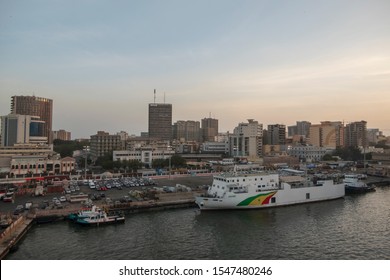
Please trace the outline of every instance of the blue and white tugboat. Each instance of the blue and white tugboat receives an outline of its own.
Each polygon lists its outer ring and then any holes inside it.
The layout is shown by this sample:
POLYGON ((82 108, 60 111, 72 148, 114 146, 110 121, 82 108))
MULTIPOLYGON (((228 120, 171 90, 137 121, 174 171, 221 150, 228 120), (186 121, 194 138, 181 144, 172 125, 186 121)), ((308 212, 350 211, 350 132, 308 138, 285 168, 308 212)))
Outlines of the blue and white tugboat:
POLYGON ((370 186, 365 183, 359 179, 359 175, 357 174, 346 174, 343 181, 345 186, 345 192, 348 194, 364 193, 368 192, 375 191, 375 186, 370 186))
POLYGON ((93 212, 89 213, 88 216, 84 217, 79 217, 74 221, 78 224, 90 226, 96 226, 108 224, 112 224, 121 223, 125 222, 125 216, 116 214, 112 215, 107 214, 107 212, 99 208, 95 208, 97 209, 93 212))

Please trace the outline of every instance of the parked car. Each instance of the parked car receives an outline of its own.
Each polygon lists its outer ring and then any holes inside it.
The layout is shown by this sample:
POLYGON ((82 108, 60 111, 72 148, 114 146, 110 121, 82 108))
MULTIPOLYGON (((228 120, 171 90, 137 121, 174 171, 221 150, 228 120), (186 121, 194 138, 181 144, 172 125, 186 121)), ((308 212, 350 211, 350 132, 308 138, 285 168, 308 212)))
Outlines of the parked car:
POLYGON ((18 205, 14 211, 13 213, 14 215, 18 215, 24 212, 24 206, 22 205, 18 205))
POLYGON ((13 192, 7 192, 5 196, 3 197, 3 201, 6 202, 12 202, 14 197, 14 196, 13 192))

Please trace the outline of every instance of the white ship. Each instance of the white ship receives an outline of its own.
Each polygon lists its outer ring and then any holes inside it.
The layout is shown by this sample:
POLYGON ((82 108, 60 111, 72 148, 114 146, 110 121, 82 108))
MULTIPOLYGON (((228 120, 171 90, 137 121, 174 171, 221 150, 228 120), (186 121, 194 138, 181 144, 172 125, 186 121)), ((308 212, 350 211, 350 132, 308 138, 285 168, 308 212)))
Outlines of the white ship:
POLYGON ((281 176, 277 174, 264 171, 253 171, 239 172, 235 171, 230 173, 224 173, 214 176, 213 182, 204 195, 196 197, 195 201, 201 210, 236 209, 249 209, 274 207, 336 199, 344 197, 345 193, 344 183, 336 184, 331 180, 322 180, 314 182, 303 176, 281 176))

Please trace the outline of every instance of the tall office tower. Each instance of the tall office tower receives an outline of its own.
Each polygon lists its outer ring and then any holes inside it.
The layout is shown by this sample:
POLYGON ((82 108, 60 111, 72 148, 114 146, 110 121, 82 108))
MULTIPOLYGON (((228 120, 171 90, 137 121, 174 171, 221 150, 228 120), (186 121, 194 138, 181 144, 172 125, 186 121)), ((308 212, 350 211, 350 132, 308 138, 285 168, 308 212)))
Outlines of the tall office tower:
POLYGON ((148 126, 149 138, 158 138, 162 140, 172 140, 172 104, 150 103, 149 105, 148 126))
POLYGON ((1 133, 2 135, 1 146, 14 146, 14 144, 47 144, 47 138, 44 134, 44 127, 45 123, 41 121, 39 117, 35 116, 24 115, 14 114, 10 114, 5 116, 1 116, 1 133))
POLYGON ((346 125, 345 129, 345 133, 344 137, 345 141, 345 146, 348 147, 366 147, 368 143, 367 142, 367 122, 362 120, 363 121, 357 122, 353 122, 349 124, 346 125))
POLYGON ((377 144, 378 142, 379 137, 381 133, 382 132, 378 130, 380 129, 374 128, 370 129, 367 129, 367 142, 370 143, 377 144))
POLYGON ((262 156, 262 146, 263 128, 262 124, 260 124, 252 119, 248 119, 248 123, 241 123, 234 129, 233 134, 229 134, 229 152, 231 156, 238 157, 247 157, 255 159, 262 156))
POLYGON ((201 124, 202 138, 203 142, 210 141, 210 142, 214 142, 215 141, 215 137, 218 136, 218 121, 217 119, 209 118, 205 118, 201 120, 201 124))
POLYGON ((52 144, 52 128, 53 106, 53 100, 45 98, 33 96, 11 96, 11 114, 15 114, 35 116, 39 116, 40 120, 44 122, 44 126, 43 128, 44 132, 44 136, 47 137, 49 144, 52 144))
POLYGON ((298 121, 296 122, 297 130, 297 134, 299 135, 303 135, 307 137, 309 136, 309 134, 311 123, 306 121, 298 121))
POLYGON ((342 122, 335 122, 325 121, 320 124, 312 125, 310 126, 309 135, 309 144, 320 147, 335 148, 339 147, 343 145, 343 126, 342 122))
POLYGON ((173 138, 177 140, 190 141, 194 141, 199 142, 200 140, 200 122, 198 121, 178 121, 174 123, 173 128, 173 138))
POLYGON ((297 125, 292 125, 294 126, 289 126, 287 127, 288 133, 288 137, 292 137, 296 135, 298 135, 298 130, 297 125))
POLYGON ((286 126, 281 124, 276 124, 272 125, 268 125, 267 136, 268 139, 267 144, 272 145, 285 145, 286 143, 286 126))

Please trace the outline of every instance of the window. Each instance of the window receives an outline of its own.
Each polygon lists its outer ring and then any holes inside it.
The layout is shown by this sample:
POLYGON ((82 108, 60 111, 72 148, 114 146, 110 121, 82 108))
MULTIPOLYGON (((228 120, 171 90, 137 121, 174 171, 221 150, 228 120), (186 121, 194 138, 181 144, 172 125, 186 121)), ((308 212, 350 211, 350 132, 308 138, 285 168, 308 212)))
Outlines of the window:
POLYGON ((306 193, 306 199, 310 199, 310 193, 306 193))
POLYGON ((274 197, 271 198, 271 203, 275 203, 276 202, 276 198, 274 197))

